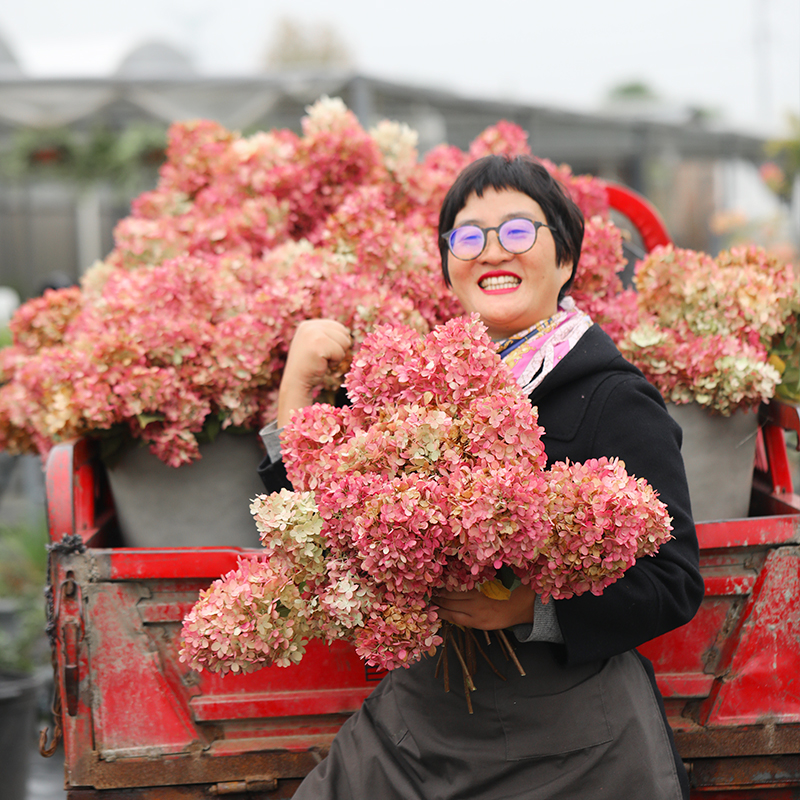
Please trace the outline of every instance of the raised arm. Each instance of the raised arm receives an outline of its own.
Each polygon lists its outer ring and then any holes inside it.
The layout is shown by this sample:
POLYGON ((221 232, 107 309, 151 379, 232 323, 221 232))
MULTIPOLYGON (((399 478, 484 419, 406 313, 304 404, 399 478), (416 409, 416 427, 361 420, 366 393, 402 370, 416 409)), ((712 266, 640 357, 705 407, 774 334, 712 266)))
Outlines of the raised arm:
POLYGON ((312 405, 315 389, 319 386, 329 369, 342 361, 348 353, 352 345, 350 334, 342 324, 332 319, 313 319, 302 322, 298 327, 291 343, 279 390, 278 413, 277 421, 279 429, 286 424, 294 410, 312 405))

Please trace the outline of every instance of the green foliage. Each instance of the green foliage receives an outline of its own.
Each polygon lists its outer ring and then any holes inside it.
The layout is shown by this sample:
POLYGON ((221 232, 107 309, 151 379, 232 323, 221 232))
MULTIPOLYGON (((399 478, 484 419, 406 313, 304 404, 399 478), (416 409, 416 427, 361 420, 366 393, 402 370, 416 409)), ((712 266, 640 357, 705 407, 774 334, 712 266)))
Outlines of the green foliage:
POLYGON ((0 668, 21 671, 28 671, 49 662, 49 648, 45 633, 46 624, 44 590, 47 582, 47 532, 44 525, 36 528, 21 526, 11 526, 0 523, 0 608, 6 612, 7 619, 0 628, 0 668))
POLYGON ((656 100, 659 96, 657 92, 648 84, 639 80, 634 80, 616 85, 609 91, 608 95, 609 99, 616 100, 656 100))
POLYGON ((781 373, 781 382, 776 391, 776 395, 781 399, 794 403, 800 403, 800 325, 795 314, 783 332, 775 337, 770 350, 772 363, 781 373))
POLYGON ((0 175, 14 179, 36 177, 66 180, 84 184, 105 181, 127 191, 135 191, 141 188, 139 184, 152 173, 164 159, 166 143, 166 129, 162 126, 140 124, 118 131, 105 126, 97 126, 89 132, 82 132, 63 127, 43 129, 29 128, 18 131, 9 148, 0 157, 0 175))
POLYGON ((782 172, 766 182, 780 198, 788 202, 791 198, 794 183, 800 173, 800 116, 791 114, 788 119, 789 133, 785 138, 772 140, 766 144, 765 149, 766 155, 774 160, 782 172))

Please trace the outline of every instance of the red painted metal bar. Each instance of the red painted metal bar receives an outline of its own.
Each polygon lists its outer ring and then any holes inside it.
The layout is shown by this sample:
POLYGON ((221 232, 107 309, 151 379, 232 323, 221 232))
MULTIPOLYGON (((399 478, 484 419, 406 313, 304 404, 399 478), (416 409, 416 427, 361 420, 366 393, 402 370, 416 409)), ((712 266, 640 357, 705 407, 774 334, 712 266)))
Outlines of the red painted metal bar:
POLYGON ((261 551, 232 547, 203 547, 201 548, 122 548, 97 551, 98 568, 105 579, 114 581, 152 579, 198 579, 202 578, 215 579, 236 568, 239 557, 258 557, 261 551))
MULTIPOLYGON (((236 567, 238 557, 257 557, 260 551, 233 547, 206 547, 202 548, 121 548, 95 551, 99 568, 103 577, 108 580, 215 578, 236 567)), ((800 520, 796 514, 779 517, 766 517, 699 523, 697 527, 702 550, 761 545, 766 546, 800 542, 800 520)))
POLYGON ((780 495, 793 494, 793 484, 791 470, 786 450, 784 430, 776 425, 766 425, 761 430, 767 457, 768 472, 771 482, 772 493, 780 495))
POLYGON ((701 550, 710 550, 740 547, 773 546, 800 543, 800 517, 796 513, 783 516, 744 518, 740 519, 698 523, 697 532, 701 550))
POLYGON ((100 479, 100 474, 103 468, 96 458, 93 443, 86 437, 58 444, 49 453, 45 465, 46 506, 49 533, 51 541, 58 542, 66 535, 79 535, 86 546, 99 546, 107 544, 104 529, 112 523, 114 518, 113 500, 100 479))
POLYGON ((52 541, 60 541, 64 535, 71 535, 75 532, 73 480, 73 443, 66 443, 55 446, 50 452, 47 459, 45 468, 46 506, 49 532, 52 541))
POLYGON ((245 695, 221 695, 191 698, 190 703, 195 719, 200 722, 236 719, 286 717, 295 717, 305 715, 312 704, 316 714, 353 714, 374 688, 374 683, 356 687, 344 687, 332 689, 315 689, 304 691, 273 691, 261 693, 252 692, 245 695))
POLYGON ((628 187, 610 181, 607 185, 607 193, 610 206, 627 217, 636 228, 641 235, 645 249, 649 251, 660 245, 667 245, 672 242, 663 219, 654 206, 644 197, 628 187))
POLYGON ((761 410, 764 421, 773 424, 782 429, 788 431, 792 431, 798 435, 796 449, 800 451, 800 405, 793 403, 772 399, 766 406, 762 406, 761 410))

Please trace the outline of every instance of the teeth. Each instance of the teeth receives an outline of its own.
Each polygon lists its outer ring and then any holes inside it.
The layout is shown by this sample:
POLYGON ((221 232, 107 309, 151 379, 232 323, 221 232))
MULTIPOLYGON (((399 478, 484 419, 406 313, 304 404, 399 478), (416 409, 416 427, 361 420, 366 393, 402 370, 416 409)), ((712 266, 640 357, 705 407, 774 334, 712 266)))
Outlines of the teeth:
POLYGON ((483 279, 479 284, 482 289, 487 290, 495 290, 516 287, 521 282, 519 278, 511 275, 507 276, 491 277, 483 279))

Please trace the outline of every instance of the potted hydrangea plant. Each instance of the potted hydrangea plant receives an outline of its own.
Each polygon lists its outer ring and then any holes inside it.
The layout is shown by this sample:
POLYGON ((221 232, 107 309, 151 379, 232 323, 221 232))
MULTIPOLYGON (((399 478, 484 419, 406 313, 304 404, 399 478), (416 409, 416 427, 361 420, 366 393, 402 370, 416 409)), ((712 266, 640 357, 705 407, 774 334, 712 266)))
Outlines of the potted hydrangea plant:
POLYGON ((692 491, 693 509, 697 519, 746 517, 756 444, 757 407, 775 394, 782 377, 772 350, 798 309, 798 291, 793 268, 758 246, 736 247, 714 256, 669 245, 655 248, 635 267, 634 288, 604 300, 604 312, 611 318, 609 328, 623 354, 638 366, 660 391, 673 415, 685 431, 683 452, 692 491))
POLYGON ((635 359, 668 402, 679 404, 692 402, 727 417, 739 410, 750 410, 773 395, 781 377, 769 358, 773 338, 783 331, 796 306, 797 295, 792 268, 757 246, 739 247, 720 253, 715 259, 707 254, 668 246, 656 248, 637 267, 635 277, 639 317, 636 325, 618 341, 624 353, 635 359))

